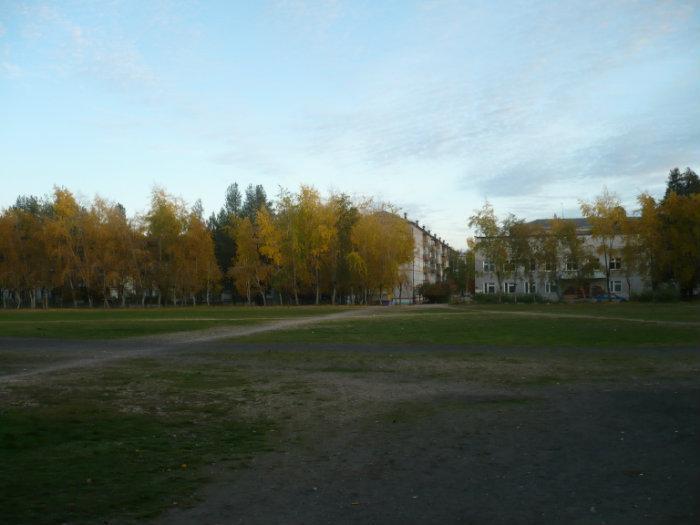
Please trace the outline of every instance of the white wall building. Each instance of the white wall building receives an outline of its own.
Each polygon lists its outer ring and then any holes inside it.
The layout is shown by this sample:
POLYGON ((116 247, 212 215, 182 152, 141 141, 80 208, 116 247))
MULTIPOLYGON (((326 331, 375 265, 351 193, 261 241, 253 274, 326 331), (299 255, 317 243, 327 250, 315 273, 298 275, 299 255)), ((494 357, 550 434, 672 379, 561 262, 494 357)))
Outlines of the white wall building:
MULTIPOLYGON (((403 285, 394 289, 390 300, 395 304, 410 304, 420 302, 422 298, 419 293, 419 286, 425 283, 431 283, 442 282, 445 278, 445 270, 449 267, 450 254, 454 251, 446 242, 416 222, 408 221, 412 231, 414 242, 414 256, 412 261, 401 266, 401 270, 403 277, 403 285)), ((404 218, 408 220, 405 214, 404 218)))
MULTIPOLYGON (((585 218, 565 219, 576 223, 577 236, 582 237, 584 249, 589 257, 598 258, 598 268, 584 276, 567 258, 565 254, 561 254, 555 268, 538 266, 533 262, 531 268, 509 266, 501 271, 500 283, 494 263, 485 258, 483 253, 475 251, 475 293, 490 293, 537 294, 548 300, 557 300, 561 298, 586 298, 607 293, 606 281, 608 277, 605 258, 597 250, 599 243, 591 234, 591 227, 585 218)), ((624 236, 614 238, 612 254, 608 258, 610 292, 626 298, 645 290, 647 282, 643 277, 629 270, 620 254, 624 245, 624 236)), ((547 218, 531 222, 548 230, 551 223, 547 218)))

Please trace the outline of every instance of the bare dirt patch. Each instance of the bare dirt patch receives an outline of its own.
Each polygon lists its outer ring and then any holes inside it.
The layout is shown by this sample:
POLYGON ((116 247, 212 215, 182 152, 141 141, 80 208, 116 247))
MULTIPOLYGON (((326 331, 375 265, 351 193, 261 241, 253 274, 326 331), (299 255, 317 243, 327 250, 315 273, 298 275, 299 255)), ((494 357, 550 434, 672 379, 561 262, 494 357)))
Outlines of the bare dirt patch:
MULTIPOLYGON (((581 380, 560 385, 538 386, 499 384, 488 378, 422 376, 415 371, 398 374, 380 368, 370 372, 333 372, 279 368, 248 408, 286 423, 272 453, 249 459, 244 469, 230 470, 223 464, 210 465, 208 473, 215 480, 200 492, 201 503, 187 509, 172 508, 155 523, 543 523, 695 523, 697 516, 700 458, 697 442, 700 431, 700 386, 694 380, 660 381, 636 378, 598 383, 581 380)), ((531 365, 520 373, 536 376, 547 371, 531 365)), ((255 374, 273 372, 257 368, 255 374)))

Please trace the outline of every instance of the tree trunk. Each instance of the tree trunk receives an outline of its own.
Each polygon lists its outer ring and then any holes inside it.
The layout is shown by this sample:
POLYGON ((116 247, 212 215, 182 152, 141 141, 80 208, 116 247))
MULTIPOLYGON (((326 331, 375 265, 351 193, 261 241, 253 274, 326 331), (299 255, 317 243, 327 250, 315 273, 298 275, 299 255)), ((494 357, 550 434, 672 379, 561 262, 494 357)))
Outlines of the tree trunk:
POLYGON ((299 305, 299 301, 297 287, 296 270, 296 266, 294 262, 292 265, 293 288, 293 292, 295 300, 295 304, 298 306, 299 305))
POLYGON ((71 292, 72 299, 74 308, 77 308, 77 300, 75 290, 73 283, 72 278, 69 278, 69 285, 71 292))
POLYGON ((106 280, 106 277, 103 277, 103 296, 104 306, 105 308, 109 308, 109 304, 107 295, 108 293, 108 288, 106 280))
POLYGON ((332 305, 335 306, 336 304, 336 287, 334 283, 332 290, 332 305))
POLYGON ((315 304, 319 306, 320 300, 320 287, 319 276, 319 272, 318 265, 315 270, 316 292, 315 304))
POLYGON ((610 265, 608 259, 608 254, 607 247, 604 243, 603 249, 605 269, 606 281, 606 288, 608 296, 608 301, 612 301, 610 294, 611 290, 610 289, 610 265))

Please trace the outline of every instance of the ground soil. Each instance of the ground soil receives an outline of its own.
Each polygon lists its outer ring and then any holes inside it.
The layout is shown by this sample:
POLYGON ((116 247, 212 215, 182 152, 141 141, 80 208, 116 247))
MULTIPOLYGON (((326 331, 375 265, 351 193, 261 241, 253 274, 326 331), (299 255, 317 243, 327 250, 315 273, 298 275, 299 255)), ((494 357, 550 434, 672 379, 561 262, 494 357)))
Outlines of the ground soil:
MULTIPOLYGON (((246 468, 231 470, 213 464, 209 473, 214 481, 200 492, 201 503, 185 510, 175 506, 155 522, 160 524, 287 523, 598 523, 617 524, 664 523, 698 523, 700 499, 700 390, 698 382, 640 380, 599 384, 582 382, 536 388, 514 387, 430 378, 400 381, 392 374, 344 375, 330 373, 314 375, 314 396, 327 407, 316 411, 313 402, 295 405, 282 399, 257 408, 276 415, 291 410, 294 422, 275 447, 278 451, 251 459, 246 468)), ((294 345, 246 345, 241 351, 262 352, 270 349, 295 351, 294 345)), ((327 351, 367 351, 368 346, 331 345, 327 351)), ((295 374, 277 372, 280 381, 294 381, 295 374)), ((508 356, 518 349, 490 349, 508 356)), ((477 350, 453 348, 457 353, 477 350)))

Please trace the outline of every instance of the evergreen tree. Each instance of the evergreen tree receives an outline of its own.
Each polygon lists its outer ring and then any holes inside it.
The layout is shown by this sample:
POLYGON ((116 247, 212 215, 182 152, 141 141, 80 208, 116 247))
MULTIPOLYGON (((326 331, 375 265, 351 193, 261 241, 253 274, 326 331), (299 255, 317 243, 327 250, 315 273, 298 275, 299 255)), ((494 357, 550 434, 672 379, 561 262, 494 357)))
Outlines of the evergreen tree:
POLYGON ((667 181, 667 187, 664 200, 668 199, 671 193, 675 193, 679 196, 689 196, 695 194, 700 193, 700 179, 696 173, 688 167, 682 174, 677 167, 670 171, 667 181))

